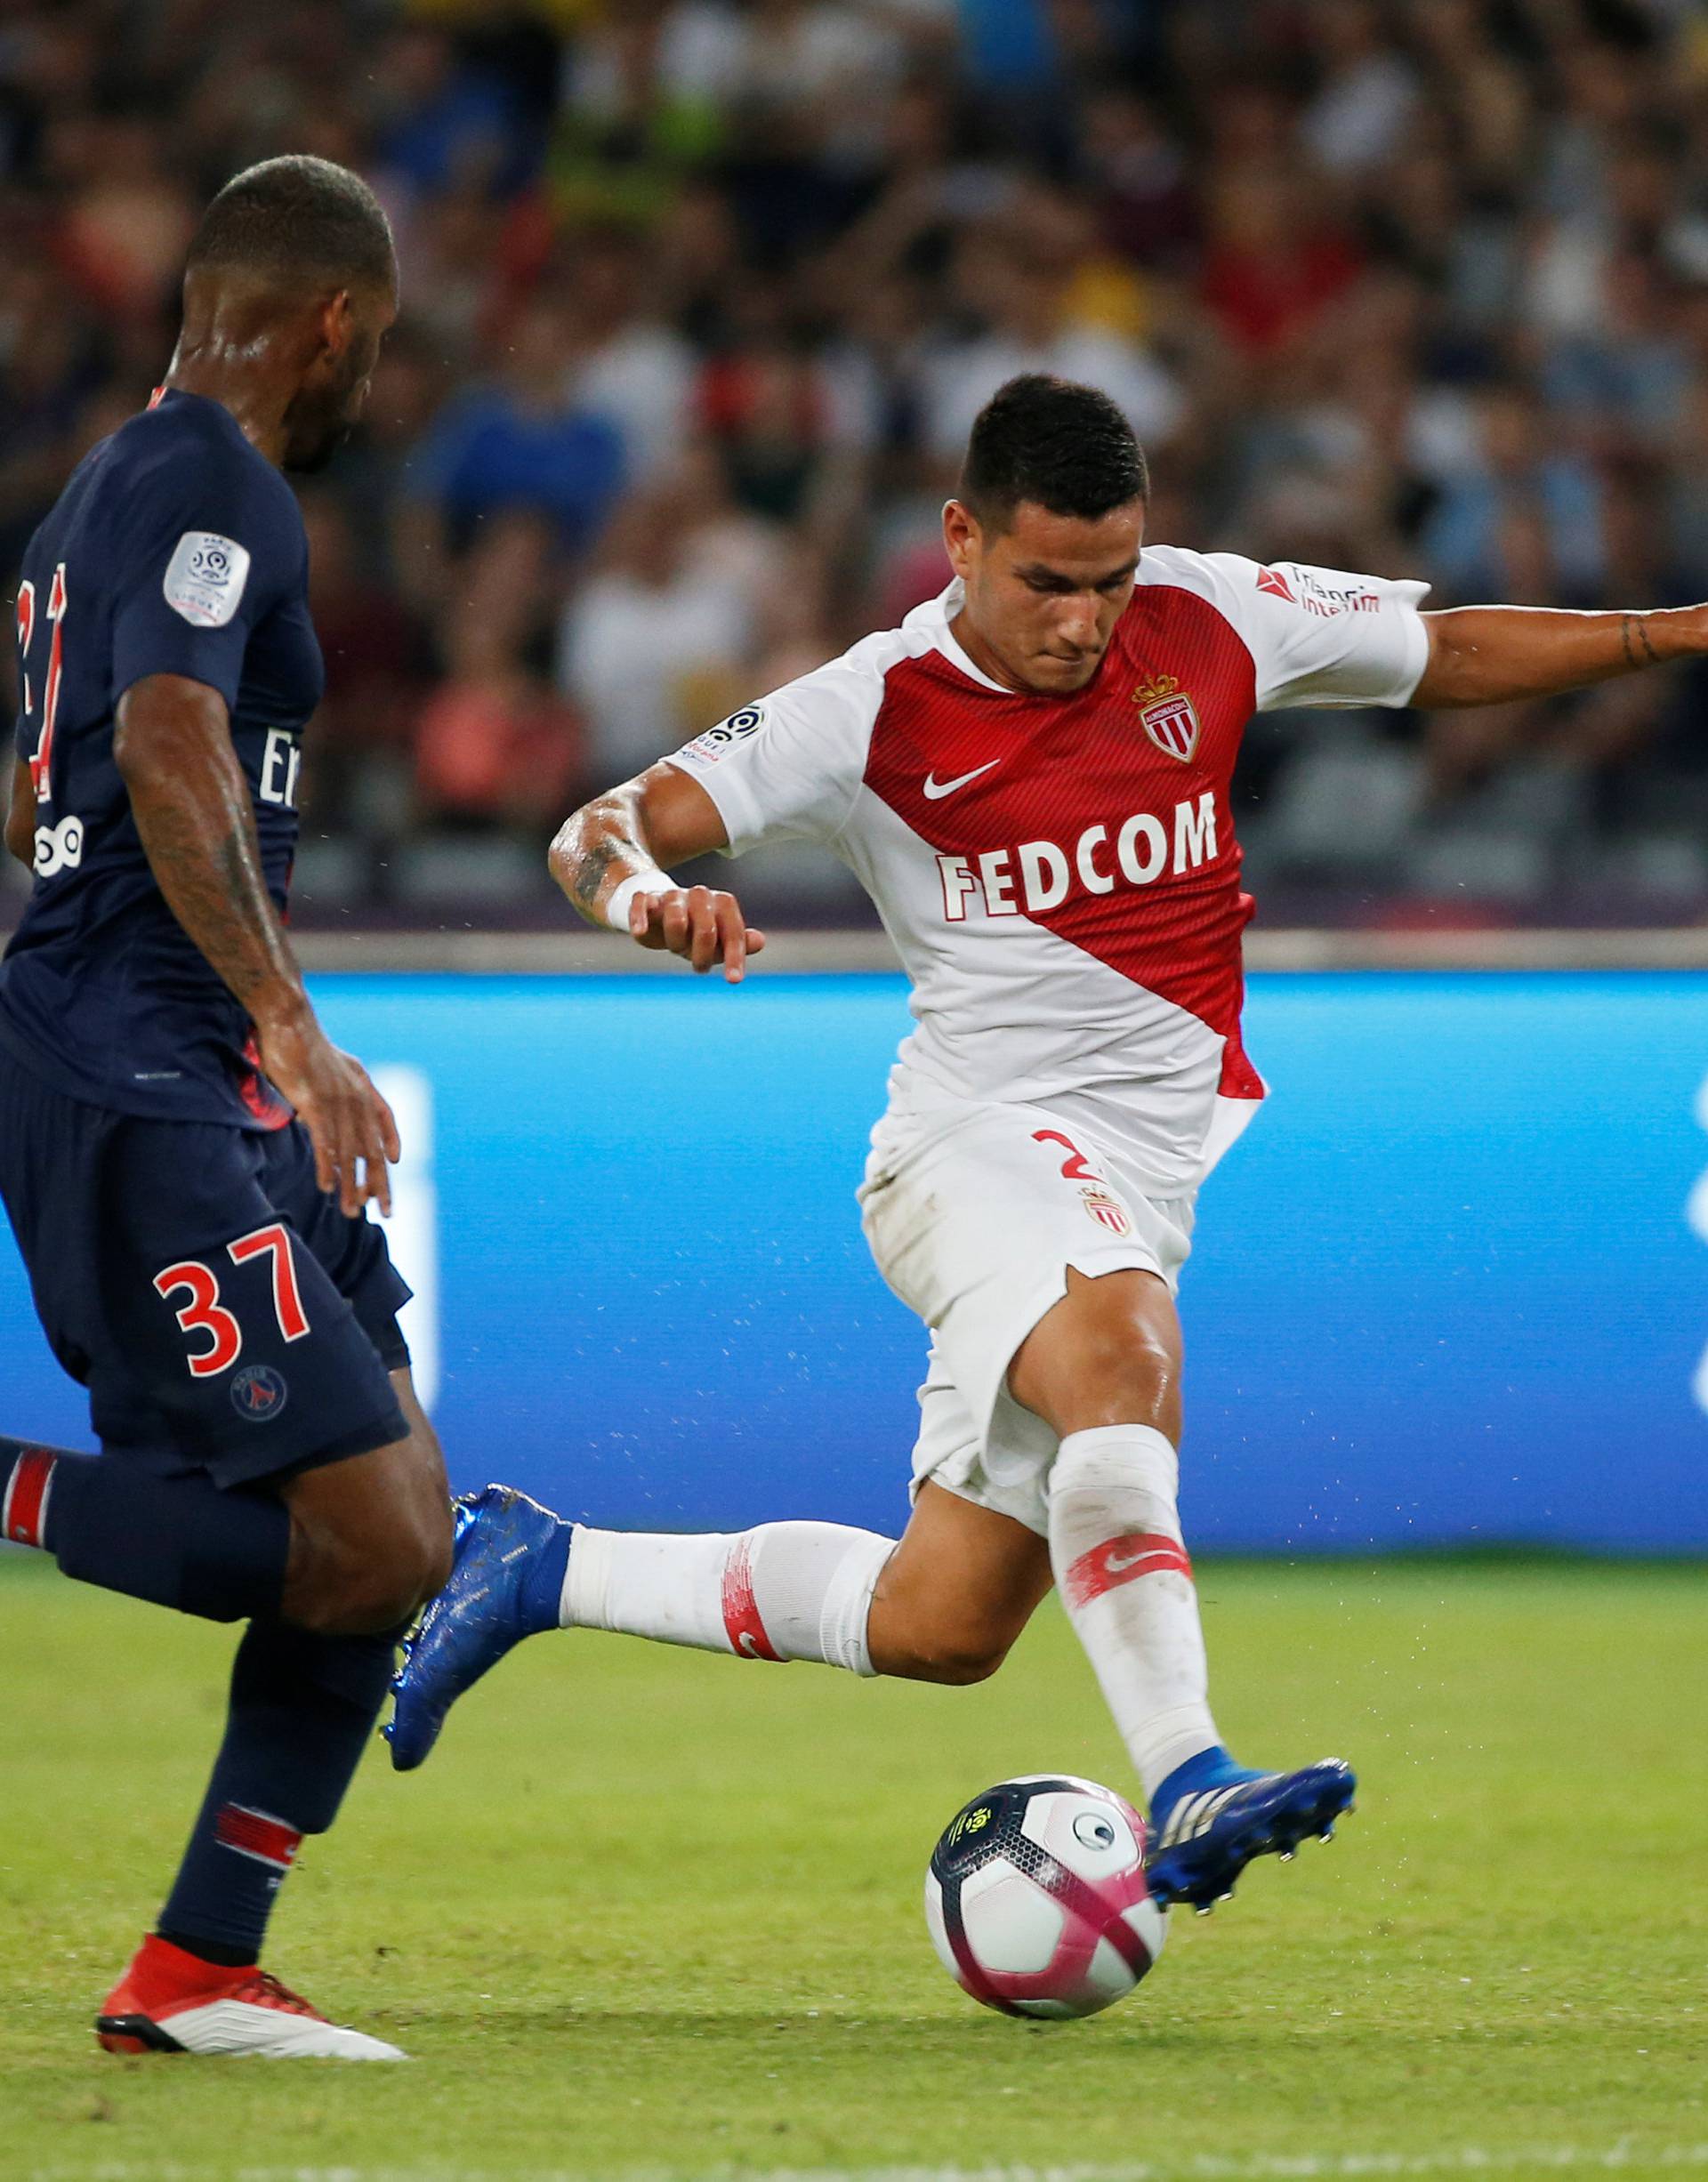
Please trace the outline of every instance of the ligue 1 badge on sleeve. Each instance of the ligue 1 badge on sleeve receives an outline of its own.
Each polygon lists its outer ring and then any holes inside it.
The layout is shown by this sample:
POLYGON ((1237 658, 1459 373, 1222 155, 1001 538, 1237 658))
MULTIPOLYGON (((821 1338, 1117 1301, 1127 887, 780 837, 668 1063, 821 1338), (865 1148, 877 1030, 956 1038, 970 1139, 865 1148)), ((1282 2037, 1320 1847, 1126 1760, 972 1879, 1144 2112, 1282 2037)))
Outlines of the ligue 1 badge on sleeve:
POLYGON ((1140 720, 1148 738, 1161 750, 1181 762, 1189 763, 1195 756, 1201 731, 1199 718, 1190 696, 1180 689, 1177 678, 1165 673, 1138 686, 1132 701, 1140 708, 1140 720))
POLYGON ((764 703, 756 703, 745 706, 690 741, 685 747, 708 764, 713 762, 752 736, 766 723, 768 713, 764 703))
POLYGON ((244 594, 252 556, 241 543, 218 534, 187 532, 180 539, 163 577, 163 593, 169 607, 195 626, 212 628, 225 626, 233 617, 244 594))

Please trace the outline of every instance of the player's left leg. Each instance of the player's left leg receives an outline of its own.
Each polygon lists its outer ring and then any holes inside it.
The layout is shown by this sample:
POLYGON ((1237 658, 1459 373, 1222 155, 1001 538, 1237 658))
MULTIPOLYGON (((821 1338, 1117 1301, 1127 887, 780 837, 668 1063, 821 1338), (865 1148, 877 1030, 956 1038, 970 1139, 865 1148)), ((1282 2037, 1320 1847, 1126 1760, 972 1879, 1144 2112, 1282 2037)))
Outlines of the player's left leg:
POLYGON ((199 1470, 165 1477, 122 1457, 88 1454, 0 1435, 0 1538, 50 1555, 72 1579, 200 1618, 226 1622, 278 1612, 293 1548, 290 1516, 274 1494, 254 1490, 223 1491, 199 1470))
POLYGON ((264 1479, 230 1490, 197 1469, 165 1476, 115 1453, 93 1455, 0 1436, 0 1539, 52 1555, 68 1577, 144 1601, 210 1620, 278 1619, 321 1634, 378 1632, 399 1624, 439 1582, 448 1542, 448 1488, 435 1461, 356 1454, 336 1472, 313 1470, 282 1490, 264 1479))

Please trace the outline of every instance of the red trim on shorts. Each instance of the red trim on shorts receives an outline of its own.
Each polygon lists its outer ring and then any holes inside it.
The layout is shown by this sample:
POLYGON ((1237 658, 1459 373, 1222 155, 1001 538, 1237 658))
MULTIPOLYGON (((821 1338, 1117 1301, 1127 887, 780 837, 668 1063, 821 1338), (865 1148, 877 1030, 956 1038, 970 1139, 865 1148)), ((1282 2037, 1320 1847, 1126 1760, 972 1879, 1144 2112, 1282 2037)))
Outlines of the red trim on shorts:
POLYGON ((15 1462, 0 1510, 0 1536, 11 1542, 44 1550, 46 1510, 53 1474, 59 1457, 42 1450, 31 1450, 20 1455, 15 1462))
POLYGON ((756 1605, 752 1579, 752 1560, 750 1542, 745 1535, 737 1541, 727 1562, 722 1580, 721 1607, 726 1632, 733 1651, 739 1656, 780 1662, 780 1656, 770 1642, 756 1605))
POLYGON ((1092 1549, 1071 1565, 1062 1585, 1063 1598, 1070 1611, 1084 1607, 1107 1592, 1147 1575, 1169 1571, 1192 1578, 1192 1566, 1183 1543, 1164 1534, 1140 1532, 1122 1535, 1092 1549))

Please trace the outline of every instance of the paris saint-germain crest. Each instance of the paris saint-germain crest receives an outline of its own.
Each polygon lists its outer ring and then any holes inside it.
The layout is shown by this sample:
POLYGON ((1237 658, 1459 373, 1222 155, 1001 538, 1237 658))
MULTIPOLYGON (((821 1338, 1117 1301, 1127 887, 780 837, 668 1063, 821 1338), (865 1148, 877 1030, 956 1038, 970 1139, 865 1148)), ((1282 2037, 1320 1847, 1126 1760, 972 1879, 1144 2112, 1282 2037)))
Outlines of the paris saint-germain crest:
POLYGON ((1195 756, 1201 732, 1200 721, 1190 696, 1181 690, 1176 678, 1166 673, 1140 685, 1132 699, 1140 708, 1140 720, 1148 737, 1158 748, 1181 762, 1189 763, 1195 756))

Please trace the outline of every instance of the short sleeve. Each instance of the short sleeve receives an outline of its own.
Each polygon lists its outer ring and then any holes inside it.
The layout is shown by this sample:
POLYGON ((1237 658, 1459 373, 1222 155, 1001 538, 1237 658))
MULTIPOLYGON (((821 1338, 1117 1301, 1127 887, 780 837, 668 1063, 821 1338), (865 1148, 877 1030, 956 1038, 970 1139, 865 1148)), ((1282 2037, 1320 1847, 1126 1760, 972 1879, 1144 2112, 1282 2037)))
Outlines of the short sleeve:
POLYGON ((177 674, 212 687, 235 708, 248 636, 267 612, 306 581, 306 544, 295 502, 284 480, 238 449, 213 451, 198 446, 194 455, 136 478, 114 522, 111 542, 113 704, 138 681, 155 674, 177 674))
POLYGON ((882 698, 882 675, 862 662, 858 646, 854 652, 741 709, 685 745, 668 761, 700 782, 724 820, 730 855, 739 855, 763 843, 786 840, 834 841, 853 810, 865 770, 871 734, 882 698))
POLYGON ((1391 580, 1280 561, 1266 566, 1230 554, 1206 555, 1230 584, 1256 670, 1256 710, 1297 707, 1404 706, 1409 702, 1428 661, 1429 638, 1418 606, 1430 586, 1421 581, 1391 580))

